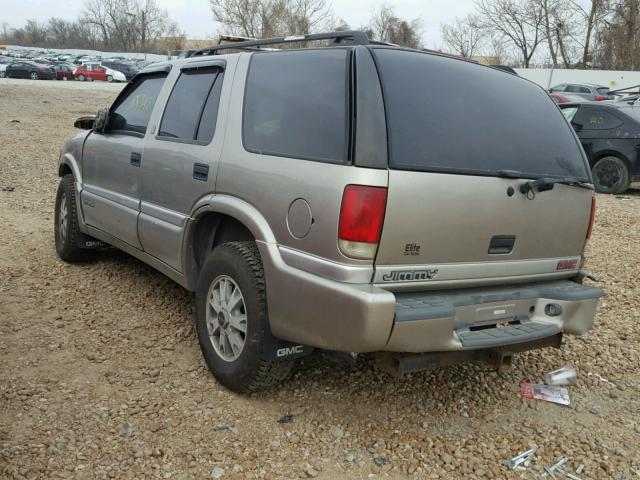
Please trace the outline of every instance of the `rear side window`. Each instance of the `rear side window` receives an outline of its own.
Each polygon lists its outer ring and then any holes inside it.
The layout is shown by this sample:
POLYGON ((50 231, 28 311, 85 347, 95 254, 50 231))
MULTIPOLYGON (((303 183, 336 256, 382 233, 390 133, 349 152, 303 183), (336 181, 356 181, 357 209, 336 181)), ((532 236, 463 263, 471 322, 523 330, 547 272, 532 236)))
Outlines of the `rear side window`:
POLYGON ((579 111, 575 116, 573 122, 580 125, 585 130, 606 130, 619 127, 623 122, 613 114, 603 109, 585 107, 581 107, 579 111))
POLYGON ((610 89, 607 87, 598 87, 597 90, 599 94, 605 96, 609 94, 610 89))
POLYGON ((218 67, 205 67, 207 68, 190 69, 182 71, 171 93, 162 119, 158 136, 184 140, 194 140, 208 142, 213 138, 223 77, 223 70, 218 67))
POLYGON ((257 153, 338 163, 343 163, 346 159, 348 131, 348 80, 347 71, 348 50, 330 49, 264 53, 254 54, 251 60, 246 86, 243 119, 243 141, 246 149, 257 153))
POLYGON ((397 169, 487 175, 494 175, 500 170, 517 170, 525 177, 556 176, 572 176, 587 180, 588 175, 582 153, 571 129, 554 103, 542 89, 528 81, 493 69, 472 63, 424 53, 379 48, 374 49, 382 79, 385 99, 390 146, 390 166, 397 169))
POLYGON ((159 93, 167 75, 163 74, 150 77, 146 77, 142 79, 133 86, 123 98, 119 99, 117 104, 111 111, 109 117, 108 131, 122 131, 143 134, 146 132, 147 125, 159 93))

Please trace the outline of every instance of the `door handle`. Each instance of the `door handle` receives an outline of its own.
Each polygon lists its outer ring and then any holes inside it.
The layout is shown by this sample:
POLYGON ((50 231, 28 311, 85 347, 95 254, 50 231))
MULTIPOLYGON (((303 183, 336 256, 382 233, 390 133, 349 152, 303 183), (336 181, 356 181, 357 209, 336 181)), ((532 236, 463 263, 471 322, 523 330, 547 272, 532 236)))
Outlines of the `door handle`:
POLYGON ((205 164, 195 163, 193 167, 193 178, 197 180, 203 181, 207 181, 208 177, 209 170, 209 166, 205 164))
POLYGON ((140 167, 141 163, 141 154, 136 152, 132 152, 130 158, 130 164, 137 167, 140 167))

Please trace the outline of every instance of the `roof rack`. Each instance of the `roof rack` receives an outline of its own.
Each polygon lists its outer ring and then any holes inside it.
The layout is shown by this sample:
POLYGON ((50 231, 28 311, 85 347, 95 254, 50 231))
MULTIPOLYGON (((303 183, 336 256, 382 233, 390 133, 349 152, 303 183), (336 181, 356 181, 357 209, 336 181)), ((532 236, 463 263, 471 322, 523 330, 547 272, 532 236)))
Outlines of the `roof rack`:
POLYGON ((242 41, 216 45, 197 50, 190 55, 190 57, 196 56, 215 55, 221 50, 233 49, 234 50, 259 50, 262 46, 278 44, 301 42, 321 40, 333 40, 332 44, 348 43, 354 45, 367 45, 371 43, 379 44, 381 42, 371 42, 365 33, 360 31, 348 31, 344 32, 334 32, 278 37, 256 40, 242 41))

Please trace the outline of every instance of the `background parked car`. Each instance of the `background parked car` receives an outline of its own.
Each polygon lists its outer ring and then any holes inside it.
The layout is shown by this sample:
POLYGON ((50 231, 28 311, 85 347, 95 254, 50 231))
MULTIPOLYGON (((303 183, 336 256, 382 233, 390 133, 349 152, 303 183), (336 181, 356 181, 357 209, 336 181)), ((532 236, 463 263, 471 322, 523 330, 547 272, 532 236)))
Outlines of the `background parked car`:
POLYGON ((588 84, 561 84, 551 88, 548 92, 553 93, 570 93, 578 95, 588 100, 595 101, 599 101, 613 99, 613 96, 609 94, 610 89, 605 86, 594 84, 588 84))
POLYGON ((577 95, 569 93, 550 93, 549 95, 555 102, 560 104, 569 103, 575 103, 587 101, 587 99, 577 95))
POLYGON ((104 66, 123 73, 127 81, 137 74, 140 70, 135 64, 121 60, 115 60, 112 59, 108 60, 104 60, 100 63, 104 66))
POLYGON ((53 65, 53 69, 56 75, 56 80, 74 80, 75 78, 74 71, 75 73, 76 66, 72 64, 62 63, 57 64, 53 65))
POLYGON ((596 190, 603 193, 619 194, 628 189, 630 182, 635 181, 640 181, 640 105, 634 106, 618 102, 564 104, 560 106, 565 116, 575 129, 589 160, 596 190))
POLYGON ((55 74, 53 70, 47 66, 36 63, 35 62, 19 60, 11 63, 6 67, 5 73, 8 78, 30 78, 34 80, 43 79, 51 79, 55 78, 55 74))
POLYGON ((88 81, 99 80, 111 82, 114 81, 126 82, 126 78, 124 74, 120 72, 103 66, 98 64, 88 64, 79 66, 75 71, 74 75, 77 80, 82 81, 88 81))

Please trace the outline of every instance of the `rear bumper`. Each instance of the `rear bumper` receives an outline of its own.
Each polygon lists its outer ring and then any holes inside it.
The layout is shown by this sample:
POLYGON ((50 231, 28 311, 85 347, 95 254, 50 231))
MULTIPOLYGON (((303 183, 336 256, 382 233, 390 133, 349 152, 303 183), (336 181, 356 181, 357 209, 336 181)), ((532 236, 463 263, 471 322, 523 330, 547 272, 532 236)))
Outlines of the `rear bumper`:
POLYGON ((436 352, 474 350, 529 343, 563 333, 583 335, 591 328, 598 300, 603 294, 602 290, 567 280, 555 280, 517 285, 402 293, 394 293, 371 283, 354 284, 344 283, 303 271, 284 263, 276 245, 258 242, 265 270, 269 318, 272 332, 277 338, 320 348, 352 352, 388 351, 395 352, 436 352))

